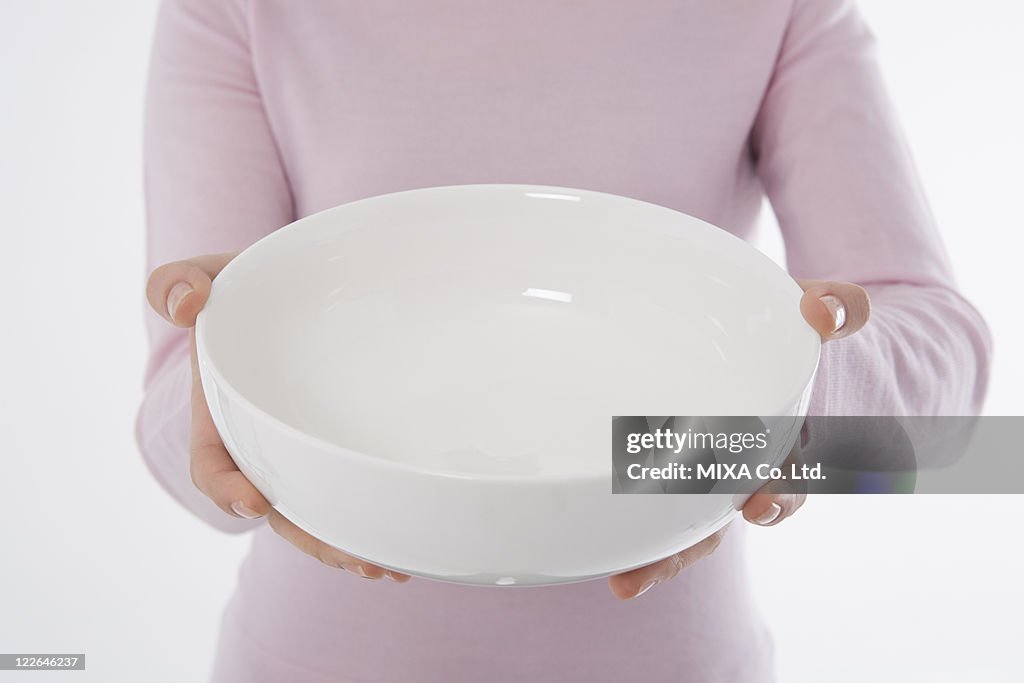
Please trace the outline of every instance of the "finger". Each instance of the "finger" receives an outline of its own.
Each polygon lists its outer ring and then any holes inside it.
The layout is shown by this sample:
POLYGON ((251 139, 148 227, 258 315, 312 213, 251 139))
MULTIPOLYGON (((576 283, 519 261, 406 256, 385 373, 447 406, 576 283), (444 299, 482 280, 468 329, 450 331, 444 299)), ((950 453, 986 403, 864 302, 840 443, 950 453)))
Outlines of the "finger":
POLYGON ((163 265, 154 270, 149 277, 146 288, 147 299, 150 305, 157 313, 176 326, 189 327, 194 326, 196 317, 208 299, 212 281, 216 276, 234 257, 235 253, 207 255, 163 265))
POLYGON ((190 330, 190 353, 192 368, 190 451, 190 472, 193 484, 223 510, 232 516, 253 519, 266 515, 271 509, 270 504, 254 485, 242 474, 224 446, 213 422, 201 384, 196 351, 194 330, 190 330))
MULTIPOLYGON (((750 497, 743 506, 742 513, 746 520, 760 526, 772 526, 781 522, 796 512, 806 501, 806 483, 802 480, 796 481, 786 478, 770 481, 750 497)), ((801 462, 801 444, 798 438, 781 467, 784 473, 789 474, 794 466, 801 462)))
POLYGON ((800 304, 802 314, 809 324, 821 335, 822 341, 840 339, 854 334, 866 325, 870 316, 870 300, 866 290, 856 284, 841 282, 806 280, 797 280, 805 291, 800 304))
POLYGON ((760 526, 774 526, 791 516, 803 505, 806 499, 806 494, 785 492, 779 493, 762 489, 751 497, 744 506, 742 513, 746 520, 760 526))
POLYGON ((351 556, 318 540, 297 526, 276 510, 272 509, 268 515, 268 521, 272 529, 279 535, 301 551, 311 556, 326 565, 343 569, 354 568, 360 562, 351 556))
POLYGON ((618 598, 623 600, 637 597, 645 593, 658 584, 670 580, 682 571, 713 552, 718 547, 728 527, 725 527, 693 546, 662 560, 643 567, 610 577, 609 586, 613 594, 618 598))
POLYGON ((268 522, 274 531, 301 551, 311 556, 326 565, 352 572, 362 577, 377 580, 386 576, 401 583, 408 581, 410 577, 404 574, 388 570, 368 562, 363 561, 320 541, 297 526, 273 508, 268 515, 268 522))

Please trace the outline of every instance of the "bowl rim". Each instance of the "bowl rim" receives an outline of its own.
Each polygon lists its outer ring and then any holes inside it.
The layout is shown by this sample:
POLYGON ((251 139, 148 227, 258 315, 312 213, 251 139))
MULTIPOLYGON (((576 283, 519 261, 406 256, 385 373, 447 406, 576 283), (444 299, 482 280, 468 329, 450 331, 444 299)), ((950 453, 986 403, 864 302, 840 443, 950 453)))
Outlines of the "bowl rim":
MULTIPOLYGON (((197 359, 205 399, 209 400, 206 385, 207 376, 214 380, 217 391, 228 394, 232 401, 274 428, 313 448, 353 459, 369 467, 380 467, 398 472, 436 478, 527 484, 568 481, 587 482, 606 479, 611 493, 613 469, 584 470, 577 472, 507 473, 468 472, 432 468, 374 455, 349 448, 299 429, 259 406, 240 392, 223 374, 213 361, 208 349, 206 320, 209 308, 205 306, 197 316, 194 330, 197 359)), ((581 193, 601 196, 617 201, 628 200, 678 214, 707 226, 742 245, 773 265, 778 272, 796 282, 788 272, 753 245, 730 232, 692 215, 668 207, 632 197, 594 190, 564 186, 512 183, 469 183, 419 187, 369 196, 324 209, 304 216, 267 234, 244 249, 224 267, 212 282, 210 299, 216 295, 218 278, 233 269, 247 253, 260 248, 308 222, 322 219, 323 215, 359 203, 374 202, 398 195, 473 188, 484 188, 521 193, 560 194, 581 193)), ((814 362, 810 364, 804 380, 781 406, 794 406, 810 391, 816 378, 821 356, 820 336, 814 352, 814 362)), ((610 431, 613 415, 607 417, 610 431)), ((780 416, 782 411, 763 416, 780 416)))

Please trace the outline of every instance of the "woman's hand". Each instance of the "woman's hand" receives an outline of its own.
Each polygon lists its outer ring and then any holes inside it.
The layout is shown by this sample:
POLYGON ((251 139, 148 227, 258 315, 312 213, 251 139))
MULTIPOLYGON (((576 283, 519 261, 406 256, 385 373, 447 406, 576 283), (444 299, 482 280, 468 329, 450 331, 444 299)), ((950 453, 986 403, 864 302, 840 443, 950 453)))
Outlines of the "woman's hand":
POLYGON ((273 530, 302 551, 329 566, 345 569, 365 578, 378 579, 386 576, 398 582, 406 582, 411 577, 362 561, 320 541, 299 528, 276 511, 247 478, 241 473, 223 445, 212 420, 200 381, 195 342, 194 325, 198 314, 208 299, 213 278, 235 257, 235 252, 197 257, 164 265, 153 271, 147 283, 147 299, 155 311, 173 325, 189 329, 192 369, 190 455, 190 472, 194 484, 226 513, 240 518, 253 519, 266 516, 273 530))
MULTIPOLYGON (((851 283, 805 280, 797 280, 805 292, 799 305, 804 318, 820 334, 823 343, 852 335, 865 326, 870 316, 870 301, 865 289, 851 283)), ((708 538, 691 547, 653 564, 613 576, 609 580, 610 589, 617 598, 626 599, 637 597, 658 584, 673 578, 681 571, 715 551, 727 530, 728 525, 708 538)), ((806 494, 791 487, 787 481, 779 480, 764 486, 747 501, 742 510, 743 517, 749 522, 762 526, 774 526, 796 512, 805 502, 806 494)), ((796 460, 799 456, 799 441, 788 458, 796 460)))

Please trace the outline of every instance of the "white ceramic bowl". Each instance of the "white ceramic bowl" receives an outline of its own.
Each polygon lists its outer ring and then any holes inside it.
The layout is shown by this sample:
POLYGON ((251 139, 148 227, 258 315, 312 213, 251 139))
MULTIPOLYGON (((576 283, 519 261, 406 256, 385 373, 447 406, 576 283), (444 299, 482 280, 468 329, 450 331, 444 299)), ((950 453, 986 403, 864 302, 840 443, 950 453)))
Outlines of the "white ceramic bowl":
POLYGON ((465 584, 534 585, 582 580, 641 566, 695 543, 731 520, 740 501, 729 495, 612 495, 611 420, 612 415, 802 415, 817 362, 820 341, 799 314, 800 289, 786 273, 745 242, 700 220, 650 203, 592 191, 527 185, 466 185, 413 190, 364 199, 306 217, 247 248, 219 275, 196 329, 202 382, 217 428, 238 466, 281 513, 318 538, 359 557, 403 572, 465 584))

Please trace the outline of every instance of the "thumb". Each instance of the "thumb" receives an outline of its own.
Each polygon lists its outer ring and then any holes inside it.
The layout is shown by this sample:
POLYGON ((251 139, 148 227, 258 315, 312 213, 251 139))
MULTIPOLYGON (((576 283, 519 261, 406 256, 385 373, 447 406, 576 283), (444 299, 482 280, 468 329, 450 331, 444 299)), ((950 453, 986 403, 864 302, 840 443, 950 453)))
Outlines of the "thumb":
POLYGON ((805 291, 800 303, 801 311, 805 319, 821 336, 823 342, 843 338, 854 334, 867 324, 870 314, 870 302, 867 292, 861 287, 853 283, 815 280, 796 280, 805 291))
POLYGON ((147 299, 151 307, 160 315, 175 326, 188 328, 194 326, 196 317, 205 304, 209 296, 213 278, 236 256, 237 252, 207 255, 161 265, 150 274, 146 288, 147 299))

